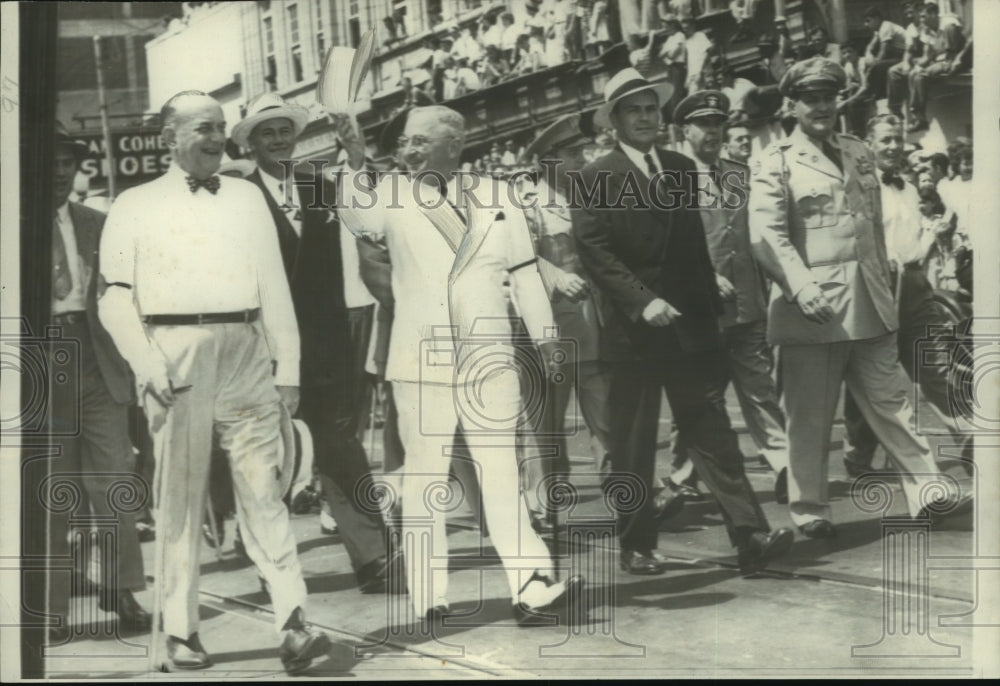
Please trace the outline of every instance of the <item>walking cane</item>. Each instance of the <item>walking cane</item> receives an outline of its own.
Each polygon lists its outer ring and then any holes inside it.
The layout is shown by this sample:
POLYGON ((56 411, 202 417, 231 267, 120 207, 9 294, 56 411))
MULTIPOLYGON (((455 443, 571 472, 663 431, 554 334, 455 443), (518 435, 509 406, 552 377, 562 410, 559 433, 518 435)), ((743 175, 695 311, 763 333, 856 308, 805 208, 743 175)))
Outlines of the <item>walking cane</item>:
POLYGON ((157 469, 154 478, 154 521, 158 523, 154 547, 154 565, 153 604, 151 635, 151 642, 149 650, 149 672, 160 671, 162 665, 158 663, 158 657, 160 626, 162 614, 162 590, 164 586, 164 551, 167 532, 165 517, 163 515, 163 495, 168 492, 167 486, 169 467, 167 463, 167 455, 169 451, 163 449, 162 454, 155 455, 157 469))
MULTIPOLYGON (((560 444, 557 438, 557 429, 558 423, 555 413, 555 382, 552 375, 547 374, 544 386, 545 398, 544 403, 545 413, 549 420, 547 429, 550 433, 551 439, 556 449, 556 454, 553 458, 548 476, 555 477, 555 467, 560 457, 559 452, 560 444)), ((552 503, 552 498, 546 496, 546 514, 553 531, 553 543, 554 547, 553 564, 557 583, 561 578, 559 560, 560 546, 558 514, 552 503)), ((555 488, 556 479, 553 478, 549 488, 555 488)), ((543 365, 548 366, 543 359, 543 365)), ((553 351, 553 356, 557 353, 553 351)))

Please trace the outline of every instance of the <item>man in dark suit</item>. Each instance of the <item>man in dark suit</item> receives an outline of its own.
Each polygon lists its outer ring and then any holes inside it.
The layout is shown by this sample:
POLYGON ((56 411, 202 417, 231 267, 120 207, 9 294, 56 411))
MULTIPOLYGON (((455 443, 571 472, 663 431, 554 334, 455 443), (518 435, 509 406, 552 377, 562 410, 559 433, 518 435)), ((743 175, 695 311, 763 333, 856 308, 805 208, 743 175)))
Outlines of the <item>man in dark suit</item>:
POLYGON ((371 477, 368 460, 358 436, 359 423, 364 416, 364 370, 373 318, 375 301, 361 282, 354 236, 343 233, 334 210, 325 209, 335 203, 335 190, 327 187, 323 198, 319 178, 294 179, 294 189, 288 189, 282 160, 291 160, 297 138, 309 119, 305 108, 288 104, 275 94, 267 93, 250 102, 246 118, 233 128, 232 139, 250 150, 259 167, 247 178, 261 189, 277 226, 278 240, 296 312, 301 341, 301 416, 313 434, 316 460, 330 508, 344 542, 362 593, 385 592, 388 560, 385 529, 381 516, 360 506, 358 497, 371 477), (350 300, 361 301, 356 308, 350 300))
POLYGON ((680 437, 699 474, 718 501, 732 542, 738 548, 741 573, 751 576, 774 557, 788 550, 794 537, 790 529, 771 530, 745 475, 737 438, 729 422, 722 392, 727 365, 719 334, 720 297, 698 209, 696 165, 686 156, 653 148, 661 117, 660 106, 670 96, 670 85, 651 83, 630 67, 611 77, 605 88, 605 103, 595 112, 595 126, 614 128, 620 145, 582 170, 578 191, 597 190, 573 210, 574 231, 585 267, 613 304, 605 339, 616 346, 610 390, 612 458, 620 489, 632 491, 636 498, 617 513, 622 569, 633 574, 659 574, 665 570, 664 560, 655 551, 658 533, 652 491, 661 392, 666 392, 680 437), (622 473, 633 474, 640 483, 627 483, 622 473))
MULTIPOLYGON (((134 402, 134 386, 128 367, 98 317, 97 298, 104 285, 99 281, 98 250, 105 214, 69 200, 73 182, 86 147, 72 139, 61 125, 57 123, 55 155, 53 261, 51 324, 60 328, 62 338, 78 343, 78 354, 69 361, 77 368, 79 393, 74 393, 71 384, 52 383, 51 410, 54 442, 62 449, 52 467, 54 490, 61 479, 69 479, 75 492, 86 497, 72 512, 52 513, 49 545, 52 556, 67 557, 69 518, 86 514, 87 500, 94 516, 114 519, 117 559, 101 559, 102 581, 98 607, 118 614, 122 627, 129 631, 148 631, 151 617, 137 602, 132 592, 146 587, 134 513, 113 507, 113 491, 122 488, 141 494, 128 429, 127 407, 134 402), (73 425, 79 417, 78 433, 73 425)), ((49 613, 61 617, 62 624, 50 632, 55 643, 68 639, 67 620, 71 582, 66 572, 53 571, 49 589, 49 613)))

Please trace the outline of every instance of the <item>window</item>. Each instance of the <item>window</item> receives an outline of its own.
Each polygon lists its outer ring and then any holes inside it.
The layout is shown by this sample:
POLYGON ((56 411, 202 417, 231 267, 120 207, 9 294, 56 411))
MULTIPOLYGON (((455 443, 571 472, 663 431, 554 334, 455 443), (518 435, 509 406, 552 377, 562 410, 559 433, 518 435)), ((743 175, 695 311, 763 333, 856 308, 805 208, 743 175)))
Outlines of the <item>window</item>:
POLYGON ((276 89, 276 85, 277 72, 275 54, 273 23, 272 17, 263 17, 264 50, 265 58, 265 74, 264 79, 270 85, 271 89, 276 89))
POLYGON ((303 70, 298 11, 297 5, 292 5, 287 8, 287 15, 293 82, 297 83, 302 81, 304 75, 303 70))
POLYGON ((324 30, 323 11, 324 0, 316 0, 316 14, 315 18, 316 28, 316 41, 317 69, 321 68, 325 57, 326 49, 324 30))

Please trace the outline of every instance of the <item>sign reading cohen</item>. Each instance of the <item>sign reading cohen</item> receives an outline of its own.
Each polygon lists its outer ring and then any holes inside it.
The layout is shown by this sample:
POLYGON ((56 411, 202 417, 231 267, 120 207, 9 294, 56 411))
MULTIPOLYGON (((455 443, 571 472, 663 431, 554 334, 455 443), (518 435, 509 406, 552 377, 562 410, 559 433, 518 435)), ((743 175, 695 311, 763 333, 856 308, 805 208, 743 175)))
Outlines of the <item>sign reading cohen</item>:
MULTIPOLYGON (((140 184, 158 177, 168 169, 171 159, 169 150, 163 142, 159 134, 137 129, 135 130, 119 130, 111 134, 112 151, 115 167, 115 179, 117 184, 123 188, 140 184)), ((81 165, 81 169, 90 179, 92 185, 106 185, 108 178, 108 164, 103 136, 99 133, 75 135, 76 140, 86 144, 88 151, 81 165)))

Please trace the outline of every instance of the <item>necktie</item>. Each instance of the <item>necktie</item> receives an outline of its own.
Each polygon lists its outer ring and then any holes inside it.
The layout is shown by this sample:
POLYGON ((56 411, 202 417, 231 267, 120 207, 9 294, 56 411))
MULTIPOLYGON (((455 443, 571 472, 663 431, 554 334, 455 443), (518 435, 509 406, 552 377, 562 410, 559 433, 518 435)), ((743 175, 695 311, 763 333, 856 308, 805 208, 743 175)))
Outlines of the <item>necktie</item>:
POLYGON ((655 164, 651 153, 647 153, 643 156, 647 166, 648 175, 649 173, 650 178, 654 177, 658 172, 658 168, 655 164))
POLYGON ((893 186, 899 190, 904 190, 904 181, 901 176, 900 176, 890 169, 882 173, 881 180, 883 184, 893 186))
POLYGON ((822 145, 823 152, 837 167, 843 173, 843 165, 840 153, 841 152, 828 141, 824 141, 822 145))
POLYGON ((220 186, 220 181, 218 176, 214 175, 206 179, 198 179, 190 175, 185 178, 189 188, 192 193, 196 193, 199 187, 203 187, 212 194, 216 194, 220 186))
POLYGON ((69 268, 65 243, 62 236, 58 214, 55 215, 53 225, 54 229, 53 236, 53 273, 52 294, 58 301, 66 298, 72 290, 72 279, 69 268))

